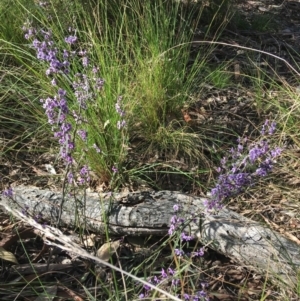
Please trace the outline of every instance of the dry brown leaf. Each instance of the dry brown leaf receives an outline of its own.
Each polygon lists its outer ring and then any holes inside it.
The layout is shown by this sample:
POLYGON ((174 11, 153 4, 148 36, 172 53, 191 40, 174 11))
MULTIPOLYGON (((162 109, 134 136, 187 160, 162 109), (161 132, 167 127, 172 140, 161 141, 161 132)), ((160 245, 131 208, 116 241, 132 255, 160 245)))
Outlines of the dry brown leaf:
POLYGON ((0 247, 2 247, 5 249, 9 249, 11 246, 13 244, 19 240, 21 239, 25 239, 32 238, 36 237, 36 234, 35 234, 33 229, 31 228, 24 228, 20 227, 18 231, 18 233, 13 234, 12 230, 8 235, 0 241, 0 247))
POLYGON ((16 258, 13 253, 10 252, 5 250, 3 247, 0 247, 0 258, 5 260, 8 261, 12 262, 16 264, 18 264, 18 262, 16 258))
POLYGON ((95 234, 91 234, 91 235, 86 238, 86 240, 85 238, 83 242, 85 246, 86 247, 91 247, 95 246, 95 239, 96 235, 95 234))
POLYGON ((181 111, 183 115, 183 117, 186 123, 190 123, 192 120, 188 112, 184 110, 181 110, 181 111))
POLYGON ((57 295, 60 297, 68 297, 74 301, 84 301, 78 294, 78 293, 74 291, 69 288, 64 286, 65 285, 60 284, 60 289, 64 291, 62 292, 61 292, 57 295))
POLYGON ((98 249, 97 253, 97 257, 105 261, 109 261, 110 257, 116 252, 120 245, 120 240, 112 242, 109 242, 104 244, 98 249))

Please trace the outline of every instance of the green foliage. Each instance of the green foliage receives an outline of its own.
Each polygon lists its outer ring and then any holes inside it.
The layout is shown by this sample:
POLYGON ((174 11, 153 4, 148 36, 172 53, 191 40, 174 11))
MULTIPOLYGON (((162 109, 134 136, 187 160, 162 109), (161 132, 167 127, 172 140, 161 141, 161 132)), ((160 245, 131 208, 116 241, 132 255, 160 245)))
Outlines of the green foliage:
POLYGON ((0 40, 1 40, 13 43, 22 43, 24 40, 23 35, 22 28, 24 21, 22 17, 22 9, 20 5, 21 3, 22 5, 26 4, 27 8, 32 11, 32 13, 36 12, 38 9, 33 0, 21 0, 20 2, 15 0, 2 0, 0 3, 0 16, 1 20, 6 20, 1 22, 0 27, 0 40))
POLYGON ((272 31, 272 32, 278 28, 278 23, 276 23, 274 19, 274 15, 265 13, 253 13, 248 15, 240 11, 235 11, 235 12, 231 19, 229 23, 229 28, 233 29, 234 30, 246 30, 250 31, 252 30, 262 32, 272 31))
MULTIPOLYGON (((38 28, 51 29, 57 47, 64 49, 64 39, 68 32, 69 27, 76 28, 80 48, 88 51, 91 63, 98 67, 105 82, 104 90, 96 96, 92 106, 86 111, 88 122, 86 129, 89 134, 88 146, 78 140, 78 148, 75 154, 79 163, 86 160, 101 182, 110 183, 112 188, 131 180, 132 174, 135 181, 139 181, 136 176, 146 179, 142 172, 144 168, 140 161, 147 163, 155 155, 160 160, 182 160, 191 167, 198 165, 204 170, 209 164, 209 160, 203 152, 206 136, 204 132, 196 132, 183 120, 182 107, 190 101, 191 92, 199 78, 199 68, 205 64, 211 46, 205 53, 199 52, 191 63, 190 54, 190 42, 200 21, 211 28, 215 28, 216 14, 220 17, 220 10, 227 13, 227 2, 222 1, 216 12, 210 11, 214 15, 206 19, 208 15, 205 9, 212 8, 204 3, 186 3, 159 0, 146 2, 140 0, 130 1, 78 1, 72 2, 51 0, 43 9, 35 4, 34 9, 24 1, 14 1, 20 15, 19 20, 26 20, 38 28), (116 126, 118 118, 115 109, 115 103, 121 94, 126 115, 127 128, 119 131, 116 126), (102 151, 99 155, 91 146, 96 143, 102 151), (118 167, 119 173, 112 173, 112 166, 118 167)), ((22 94, 26 95, 31 105, 24 108, 29 119, 37 122, 42 130, 48 129, 48 141, 56 142, 52 138, 51 127, 47 126, 39 99, 54 95, 55 91, 45 73, 45 64, 34 59, 35 53, 21 36, 21 43, 11 43, 4 39, 5 52, 9 54, 15 65, 19 65, 25 85, 17 85, 22 94)), ((70 75, 59 78, 59 85, 68 91, 70 109, 76 109, 76 100, 70 85, 76 72, 85 72, 79 62, 73 61, 70 75)), ((210 73, 208 80, 216 86, 225 87, 228 83, 228 79, 220 68, 210 73)), ((221 21, 217 26, 219 30, 223 26, 221 21)), ((26 131, 37 134, 29 127, 26 131)), ((14 97, 16 105, 20 98, 14 97)), ((156 167, 158 162, 151 160, 156 167)), ((177 172, 176 166, 171 172, 177 172)), ((16 30, 20 31, 21 23, 16 30)))
MULTIPOLYGON (((89 142, 87 149, 79 140, 77 155, 79 161, 86 160, 101 180, 106 182, 123 183, 122 171, 126 171, 127 165, 131 161, 128 151, 132 142, 139 145, 136 149, 145 151, 136 153, 135 157, 150 157, 153 153, 168 154, 166 158, 175 158, 179 155, 191 160, 202 161, 201 147, 191 147, 192 145, 201 146, 201 137, 191 131, 189 127, 183 125, 181 109, 188 97, 193 78, 196 74, 192 66, 187 67, 189 56, 190 42, 198 22, 197 16, 194 10, 188 9, 182 3, 158 0, 153 2, 133 1, 90 1, 86 3, 53 0, 43 7, 24 1, 14 1, 13 7, 5 6, 8 17, 13 11, 19 13, 18 22, 1 29, 1 40, 4 46, 3 55, 9 54, 10 59, 4 58, 3 71, 13 64, 21 67, 11 78, 17 82, 20 73, 23 84, 16 85, 19 92, 27 97, 30 106, 23 106, 29 119, 38 121, 44 129, 46 124, 46 119, 41 123, 43 112, 39 99, 54 95, 55 91, 45 73, 46 65, 35 59, 35 54, 23 36, 20 23, 24 21, 30 22, 34 27, 46 30, 51 29, 56 46, 62 50, 65 46, 63 42, 69 27, 76 28, 80 48, 88 51, 91 63, 98 67, 105 82, 104 90, 98 94, 93 104, 86 113, 89 142), (117 98, 122 94, 128 127, 120 132, 116 126, 118 116, 115 109, 117 98), (18 32, 19 39, 11 41, 6 32, 18 32), (102 151, 99 155, 91 147, 95 142, 102 151), (117 177, 111 171, 112 166, 117 167, 120 172, 117 177)), ((67 91, 71 109, 76 108, 76 100, 70 86, 76 73, 85 72, 79 62, 73 61, 70 74, 59 79, 59 85, 67 91)), ((23 103, 19 97, 13 97, 16 106, 23 103)), ((4 91, 4 101, 9 99, 4 91)), ((52 127, 48 127, 50 136, 52 127)))
POLYGON ((256 15, 252 18, 251 23, 251 29, 262 32, 271 31, 275 31, 277 27, 278 29, 278 24, 275 23, 273 19, 274 19, 274 16, 266 14, 267 15, 263 14, 260 15, 256 15))
POLYGON ((203 29, 208 34, 216 36, 216 33, 221 32, 227 25, 231 19, 235 12, 232 9, 231 0, 201 0, 197 1, 201 15, 201 19, 200 23, 203 29))

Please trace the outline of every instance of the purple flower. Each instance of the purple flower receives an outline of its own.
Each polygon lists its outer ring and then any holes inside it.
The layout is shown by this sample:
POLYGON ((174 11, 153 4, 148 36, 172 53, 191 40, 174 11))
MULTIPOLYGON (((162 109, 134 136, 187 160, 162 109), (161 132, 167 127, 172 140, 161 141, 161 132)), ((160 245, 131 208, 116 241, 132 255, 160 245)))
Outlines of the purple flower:
POLYGON ((112 168, 113 173, 117 173, 118 171, 118 170, 114 165, 112 168))
POLYGON ((185 220, 184 218, 178 218, 178 224, 183 224, 185 220))
POLYGON ((168 276, 164 269, 162 268, 161 274, 162 278, 167 278, 168 276))
POLYGON ((175 212, 179 211, 179 207, 176 203, 173 207, 174 212, 175 212))
POLYGON ((261 135, 265 135, 266 131, 267 126, 268 128, 269 120, 266 120, 263 126, 262 127, 261 132, 260 130, 261 135))
POLYGON ((156 285, 157 285, 162 281, 156 276, 154 276, 152 280, 152 283, 156 285))
POLYGON ((178 286, 180 282, 180 279, 175 278, 173 279, 172 280, 172 286, 178 286))
POLYGON ((115 106, 117 113, 122 117, 126 116, 125 115, 125 113, 121 108, 121 106, 122 96, 119 96, 117 100, 117 102, 115 106))
POLYGON ((103 88, 105 81, 101 78, 94 78, 94 86, 95 90, 99 91, 103 88))
POLYGON ((74 176, 72 172, 68 172, 67 176, 68 182, 68 183, 72 184, 73 182, 74 176))
POLYGON ((83 67, 87 67, 89 63, 88 57, 84 56, 82 59, 82 63, 83 67))
POLYGON ((72 112, 72 116, 74 119, 77 125, 78 124, 82 124, 83 122, 87 122, 87 120, 83 118, 84 117, 79 115, 76 113, 77 112, 73 110, 72 112))
POLYGON ((99 152, 100 154, 101 150, 96 144, 93 144, 93 148, 95 149, 98 154, 99 152))
POLYGON ((250 149, 249 154, 249 158, 251 162, 252 163, 253 163, 264 153, 262 149, 258 146, 254 146, 254 147, 250 149))
POLYGON ((176 256, 181 257, 185 255, 184 251, 180 249, 176 248, 175 250, 174 248, 174 252, 176 256))
POLYGON ((80 176, 78 182, 81 186, 82 185, 88 183, 90 181, 89 170, 88 166, 86 165, 84 165, 81 169, 79 173, 80 176))
MULTIPOLYGON (((151 287, 145 284, 143 286, 144 290, 149 291, 151 290, 151 287)), ((150 282, 150 281, 149 280, 149 282, 150 282)))
POLYGON ((80 136, 82 140, 86 142, 87 140, 87 132, 84 130, 78 130, 77 132, 79 136, 80 136))
POLYGON ((269 135, 273 135, 276 129, 276 122, 273 121, 269 127, 268 133, 269 135))
POLYGON ((63 52, 62 56, 64 60, 67 60, 69 58, 70 54, 68 50, 64 49, 63 52))
POLYGON ((171 224, 175 225, 178 221, 178 219, 176 215, 173 215, 171 218, 170 223, 171 221, 171 224))
POLYGON ((25 37, 26 40, 28 40, 32 38, 36 35, 36 31, 35 29, 30 27, 28 29, 26 25, 24 25, 22 29, 26 32, 25 37))
POLYGON ((263 135, 267 134, 266 133, 267 130, 269 135, 275 134, 274 133, 276 129, 276 123, 274 120, 270 125, 269 120, 266 120, 263 126, 262 127, 261 134, 263 135))
POLYGON ((207 297, 207 293, 205 291, 201 290, 201 291, 196 292, 196 296, 194 297, 202 298, 199 300, 203 300, 204 297, 207 301, 210 299, 207 297))
POLYGON ((275 149, 271 150, 271 157, 274 158, 275 158, 281 154, 282 150, 280 147, 276 147, 275 149))
POLYGON ((183 232, 182 234, 181 232, 181 239, 183 242, 186 241, 190 241, 194 238, 191 236, 187 235, 183 232))
POLYGON ((89 170, 87 166, 88 165, 84 165, 80 171, 80 175, 84 177, 88 176, 89 174, 89 170))
POLYGON ((119 130, 125 127, 126 125, 126 121, 124 120, 119 121, 117 123, 117 127, 119 130))
POLYGON ((200 248, 198 251, 192 252, 192 257, 202 257, 204 254, 204 248, 200 248))
POLYGON ((173 224, 171 224, 168 231, 169 236, 173 235, 173 234, 175 230, 175 225, 173 224))
POLYGON ((256 174, 259 176, 264 177, 268 174, 268 170, 266 168, 260 167, 257 169, 256 170, 256 174))
POLYGON ((73 44, 77 41, 77 37, 75 36, 69 35, 71 36, 69 36, 65 38, 65 42, 71 45, 72 44, 73 44))
POLYGON ((25 216, 29 216, 28 215, 29 206, 25 205, 23 209, 22 207, 21 213, 25 216))
POLYGON ((92 71, 94 74, 98 73, 99 69, 99 67, 94 66, 92 69, 92 71))
POLYGON ((88 53, 87 52, 86 50, 80 50, 79 52, 78 50, 78 55, 83 56, 84 56, 88 53))
POLYGON ((3 196, 10 198, 14 197, 13 196, 13 191, 11 187, 10 187, 6 189, 2 192, 3 196))
POLYGON ((38 222, 43 218, 43 214, 41 213, 39 213, 37 214, 32 218, 37 222, 38 222))
POLYGON ((53 86, 57 86, 57 82, 55 78, 54 77, 51 81, 51 83, 53 86))

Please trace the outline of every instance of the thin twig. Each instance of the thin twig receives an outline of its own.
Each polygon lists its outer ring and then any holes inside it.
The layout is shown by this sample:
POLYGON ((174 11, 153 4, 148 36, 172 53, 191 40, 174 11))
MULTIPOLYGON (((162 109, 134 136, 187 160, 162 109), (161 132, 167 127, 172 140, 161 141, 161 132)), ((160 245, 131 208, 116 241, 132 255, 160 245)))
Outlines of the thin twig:
POLYGON ((175 46, 162 53, 160 56, 162 56, 167 52, 172 49, 188 44, 195 44, 193 43, 199 44, 203 44, 220 45, 237 48, 247 50, 256 52, 264 54, 270 56, 279 60, 283 62, 291 69, 300 77, 300 72, 299 72, 286 60, 278 56, 268 52, 261 50, 248 47, 235 44, 231 44, 223 42, 207 41, 201 40, 197 40, 195 41, 194 41, 186 43, 182 43, 175 46))

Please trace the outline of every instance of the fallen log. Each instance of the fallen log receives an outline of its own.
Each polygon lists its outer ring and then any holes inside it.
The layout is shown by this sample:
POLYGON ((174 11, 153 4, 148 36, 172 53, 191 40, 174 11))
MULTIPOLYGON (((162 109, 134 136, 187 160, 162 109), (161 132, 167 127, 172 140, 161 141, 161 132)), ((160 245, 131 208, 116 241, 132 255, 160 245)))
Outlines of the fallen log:
MULTIPOLYGON (((79 226, 97 233, 108 233, 112 235, 129 235, 133 236, 150 235, 164 236, 168 234, 171 219, 174 214, 174 205, 178 205, 180 209, 178 215, 183 218, 185 222, 182 230, 216 251, 221 253, 254 270, 273 276, 290 285, 297 285, 297 276, 300 265, 300 248, 297 243, 286 238, 265 226, 253 221, 225 208, 221 210, 215 215, 206 214, 203 202, 204 198, 197 197, 173 191, 145 191, 140 192, 115 194, 111 195, 107 194, 87 193, 85 197, 77 195, 76 197, 65 196, 61 218, 61 225, 70 227, 79 226)), ((4 196, 0 196, 0 205, 3 209, 13 207, 24 213, 34 216, 40 216, 49 223, 56 223, 60 214, 60 208, 63 198, 61 193, 30 187, 14 187, 14 201, 4 196)))

